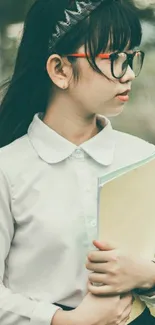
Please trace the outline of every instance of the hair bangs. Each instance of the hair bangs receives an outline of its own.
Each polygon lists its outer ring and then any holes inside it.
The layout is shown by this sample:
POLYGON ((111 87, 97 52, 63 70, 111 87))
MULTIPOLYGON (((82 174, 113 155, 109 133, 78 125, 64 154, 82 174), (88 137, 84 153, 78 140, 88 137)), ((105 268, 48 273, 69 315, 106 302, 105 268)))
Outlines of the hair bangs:
POLYGON ((88 33, 85 42, 85 47, 86 53, 90 54, 87 58, 90 64, 97 72, 101 73, 95 62, 96 57, 99 53, 112 52, 119 51, 132 50, 140 45, 142 37, 142 30, 140 21, 137 15, 136 10, 132 3, 127 1, 126 2, 119 0, 114 0, 110 3, 102 3, 98 9, 90 16, 89 20, 89 24, 88 33))

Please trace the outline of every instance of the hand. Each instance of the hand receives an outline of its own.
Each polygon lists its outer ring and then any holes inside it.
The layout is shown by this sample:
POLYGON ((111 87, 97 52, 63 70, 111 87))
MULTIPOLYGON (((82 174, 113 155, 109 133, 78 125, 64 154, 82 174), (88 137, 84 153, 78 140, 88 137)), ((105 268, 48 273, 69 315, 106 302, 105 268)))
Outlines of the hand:
POLYGON ((101 243, 94 240, 94 245, 101 251, 97 251, 91 252, 88 256, 88 261, 86 264, 87 269, 93 272, 89 275, 88 290, 90 293, 97 295, 122 294, 120 293, 130 292, 136 288, 149 289, 155 285, 155 264, 151 261, 137 257, 129 256, 122 252, 107 244, 101 243), (92 283, 100 284, 100 286, 94 285, 92 283))
POLYGON ((55 314, 52 320, 51 325, 76 325, 78 324, 74 323, 74 317, 75 319, 73 311, 63 311, 62 309, 58 309, 55 314))
POLYGON ((91 325, 125 325, 129 318, 131 313, 132 305, 133 300, 131 295, 127 295, 122 298, 120 296, 110 297, 96 297, 89 292, 85 297, 81 303, 76 309, 72 311, 68 311, 58 310, 55 314, 52 321, 51 325, 91 325))
POLYGON ((76 308, 74 312, 74 316, 75 316, 73 324, 77 325, 125 325, 130 315, 132 307, 132 301, 133 303, 132 297, 131 295, 127 295, 122 298, 119 297, 121 296, 107 297, 97 297, 93 295, 90 293, 88 293, 80 305, 76 308))

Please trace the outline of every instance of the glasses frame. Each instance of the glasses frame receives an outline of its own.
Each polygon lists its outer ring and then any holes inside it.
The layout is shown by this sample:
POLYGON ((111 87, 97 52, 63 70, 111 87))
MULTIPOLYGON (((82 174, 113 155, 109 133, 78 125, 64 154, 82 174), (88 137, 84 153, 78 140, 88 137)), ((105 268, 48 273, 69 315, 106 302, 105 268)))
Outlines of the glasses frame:
MULTIPOLYGON (((112 76, 116 79, 121 79, 126 73, 129 65, 132 70, 133 70, 133 61, 135 56, 140 54, 142 59, 142 63, 141 68, 139 72, 135 77, 138 77, 140 73, 143 66, 145 55, 146 54, 142 51, 139 50, 135 51, 133 53, 121 52, 118 51, 110 54, 111 53, 101 53, 96 56, 97 57, 98 57, 105 60, 110 60, 111 62, 111 70, 112 76), (118 76, 120 77, 115 76, 114 71, 114 63, 117 58, 118 54, 126 54, 127 58, 126 62, 126 66, 125 71, 123 71, 122 75, 118 76)), ((84 58, 85 58, 90 56, 85 54, 86 53, 73 53, 75 54, 71 54, 67 55, 67 57, 84 58)))

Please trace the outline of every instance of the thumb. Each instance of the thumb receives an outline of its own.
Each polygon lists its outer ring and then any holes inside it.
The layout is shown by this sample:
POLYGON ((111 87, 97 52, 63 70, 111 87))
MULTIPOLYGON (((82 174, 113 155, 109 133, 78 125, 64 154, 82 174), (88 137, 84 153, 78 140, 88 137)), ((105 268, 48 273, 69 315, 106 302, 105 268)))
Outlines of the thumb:
POLYGON ((97 248, 102 251, 106 251, 113 250, 116 248, 111 244, 106 242, 102 242, 95 240, 93 241, 93 245, 97 248))

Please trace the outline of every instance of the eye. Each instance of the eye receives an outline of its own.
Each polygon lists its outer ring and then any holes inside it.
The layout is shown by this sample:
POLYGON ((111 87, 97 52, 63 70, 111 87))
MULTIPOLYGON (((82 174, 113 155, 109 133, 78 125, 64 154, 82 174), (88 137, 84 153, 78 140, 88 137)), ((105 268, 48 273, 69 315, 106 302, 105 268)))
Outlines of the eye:
POLYGON ((114 53, 114 57, 116 61, 120 56, 120 54, 118 53, 114 53))
POLYGON ((112 56, 110 56, 113 61, 117 61, 115 60, 119 59, 120 53, 119 52, 115 52, 110 55, 112 56))
POLYGON ((126 68, 127 64, 127 60, 125 60, 122 65, 122 69, 124 70, 126 68))

